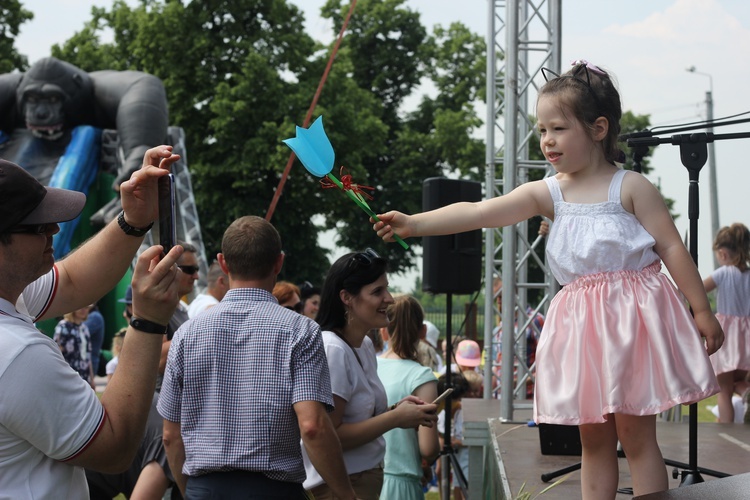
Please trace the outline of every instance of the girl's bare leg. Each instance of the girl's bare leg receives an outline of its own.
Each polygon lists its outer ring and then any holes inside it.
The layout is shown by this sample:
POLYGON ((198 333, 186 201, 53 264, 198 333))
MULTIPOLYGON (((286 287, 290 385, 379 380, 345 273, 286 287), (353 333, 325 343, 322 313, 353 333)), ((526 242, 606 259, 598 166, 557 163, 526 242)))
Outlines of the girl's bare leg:
POLYGON ((717 380, 720 387, 720 391, 717 397, 719 414, 718 422, 722 423, 733 423, 734 419, 734 407, 732 402, 732 398, 734 393, 735 373, 734 371, 730 372, 727 372, 717 375, 717 380))
POLYGON ((613 415, 608 415, 608 421, 602 424, 587 424, 579 426, 583 452, 582 457, 581 484, 583 500, 594 500, 615 499, 619 475, 617 459, 617 432, 613 415))
POLYGON ((669 486, 666 466, 656 440, 656 415, 639 416, 616 414, 614 420, 616 424, 617 434, 629 464, 635 496, 667 490, 669 486))

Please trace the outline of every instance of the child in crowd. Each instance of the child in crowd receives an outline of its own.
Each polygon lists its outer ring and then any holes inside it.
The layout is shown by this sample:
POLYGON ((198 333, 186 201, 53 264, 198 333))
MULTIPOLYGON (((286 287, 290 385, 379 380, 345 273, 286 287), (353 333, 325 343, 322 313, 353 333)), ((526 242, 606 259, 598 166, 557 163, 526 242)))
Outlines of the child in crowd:
MULTIPOLYGON (((468 450, 463 444, 463 420, 462 399, 467 398, 483 398, 483 377, 479 372, 469 369, 455 374, 451 380, 454 390, 451 396, 451 444, 462 470, 463 477, 468 479, 468 450)), ((439 408, 438 427, 441 449, 444 445, 445 425, 445 407, 442 402, 439 408)), ((452 485, 454 485, 454 499, 464 498, 456 480, 452 477, 452 485)), ((438 390, 441 394, 447 388, 445 374, 438 379, 438 390)), ((440 462, 437 462, 436 475, 440 480, 440 462)))
POLYGON ((619 438, 628 461, 635 496, 668 489, 668 478, 656 437, 656 414, 677 404, 696 402, 720 391, 708 357, 721 347, 724 334, 710 307, 700 275, 658 190, 641 174, 625 171, 615 163, 624 157, 617 145, 622 112, 619 94, 608 72, 585 61, 574 61, 572 69, 560 76, 543 69, 548 82, 540 88, 537 103, 537 124, 542 152, 557 174, 520 185, 506 195, 474 203, 462 202, 412 216, 393 211, 380 215, 373 229, 387 242, 397 235, 403 238, 452 234, 483 228, 504 227, 540 214, 553 220, 546 248, 547 260, 557 281, 563 286, 550 305, 537 350, 537 373, 533 419, 538 423, 578 425, 583 447, 581 482, 583 499, 615 499, 619 477, 616 447, 619 438), (660 272, 662 260, 695 314, 693 318, 669 278, 660 272))
MULTIPOLYGON (((426 327, 423 322, 424 313, 420 304, 413 296, 399 296, 387 309, 389 341, 388 348, 377 361, 377 372, 387 394, 388 404, 392 405, 411 395, 415 396, 426 402, 432 402, 437 396, 437 381, 431 369, 422 365, 417 362, 417 348, 426 327)), ((423 477, 422 461, 432 464, 436 459, 440 450, 436 426, 429 427, 421 426, 416 431, 412 428, 395 428, 385 433, 386 451, 384 462, 384 481, 380 496, 384 499, 419 500, 424 498, 421 481, 423 477)))
POLYGON ((482 359, 481 350, 478 343, 475 341, 466 339, 468 340, 463 340, 459 343, 455 353, 455 360, 461 372, 470 371, 477 371, 481 363, 482 359))
POLYGON ((721 228, 716 235, 713 246, 717 261, 721 266, 703 281, 707 292, 717 289, 717 317, 726 335, 724 347, 710 357, 721 389, 718 398, 719 422, 728 423, 735 421, 735 406, 732 400, 735 392, 741 397, 750 394, 750 384, 746 383, 750 362, 750 232, 744 224, 735 223, 730 226, 721 228))
POLYGON ((122 349, 124 342, 124 338, 127 328, 123 328, 116 332, 112 340, 112 350, 113 356, 111 360, 107 362, 106 367, 106 371, 107 381, 110 381, 117 367, 119 360, 119 355, 122 349))
POLYGON ((88 328, 84 323, 88 316, 90 305, 64 315, 62 320, 56 326, 53 339, 59 346, 65 360, 94 390, 96 389, 93 370, 92 357, 92 345, 88 328))

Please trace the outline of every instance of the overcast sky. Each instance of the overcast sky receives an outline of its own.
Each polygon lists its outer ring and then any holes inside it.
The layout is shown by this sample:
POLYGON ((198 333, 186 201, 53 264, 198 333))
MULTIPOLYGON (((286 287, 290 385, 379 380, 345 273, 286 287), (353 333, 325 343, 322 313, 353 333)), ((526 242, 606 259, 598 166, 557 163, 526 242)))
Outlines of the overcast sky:
MULTIPOLYGON (((714 117, 718 118, 750 111, 750 63, 750 2, 746 0, 659 0, 620 2, 596 0, 563 0, 562 59, 564 65, 574 59, 583 58, 608 69, 617 77, 624 108, 638 114, 650 114, 652 125, 675 125, 705 119, 705 92, 713 85, 714 117), (709 76, 685 71, 692 66, 709 76)), ((90 15, 91 5, 110 6, 111 0, 22 0, 24 6, 35 14, 35 19, 22 27, 16 46, 33 62, 48 55, 52 43, 61 43, 81 28, 90 15)), ((750 227, 750 166, 743 153, 750 148, 750 139, 732 139, 715 142, 720 225, 742 222, 750 227)), ((406 0, 406 6, 421 13, 423 24, 430 28, 436 24, 446 25, 459 20, 476 33, 486 36, 488 5, 486 0, 406 0)), ((676 222, 682 235, 688 227, 687 203, 688 179, 687 169, 681 164, 678 146, 660 145, 656 149, 652 162, 652 181, 660 184, 665 195, 676 200, 675 210, 683 215, 676 222)), ((699 269, 702 275, 710 274, 712 266, 708 167, 704 167, 700 177, 699 269)), ((319 17, 319 11, 325 0, 291 0, 306 12, 308 33, 319 39, 329 41, 333 36, 327 22, 319 17)), ((715 128, 715 134, 750 132, 750 124, 715 128)), ((409 287, 414 281, 410 276, 402 285, 409 287)))

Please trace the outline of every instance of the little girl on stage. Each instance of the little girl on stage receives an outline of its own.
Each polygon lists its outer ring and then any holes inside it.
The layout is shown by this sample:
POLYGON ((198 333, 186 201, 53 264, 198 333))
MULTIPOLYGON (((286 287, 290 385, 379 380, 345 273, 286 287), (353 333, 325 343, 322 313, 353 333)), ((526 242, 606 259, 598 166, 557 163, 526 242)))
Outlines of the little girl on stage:
POLYGON ((722 329, 712 312, 698 270, 683 243, 659 191, 642 175, 620 169, 614 161, 622 154, 616 146, 622 112, 619 94, 607 72, 585 61, 575 61, 571 70, 550 80, 538 91, 537 112, 541 149, 558 174, 521 185, 505 196, 473 203, 463 202, 412 216, 393 211, 381 215, 374 228, 382 238, 442 235, 514 224, 539 214, 553 220, 546 249, 548 262, 562 289, 551 303, 536 352, 537 372, 533 419, 538 423, 578 425, 583 447, 581 480, 583 499, 615 498, 618 479, 617 441, 621 443, 629 464, 635 496, 668 489, 667 471, 656 440, 656 414, 677 404, 695 402, 720 391, 708 355, 718 350, 723 341, 722 329), (693 318, 670 280, 659 271, 663 262, 695 313, 693 318))

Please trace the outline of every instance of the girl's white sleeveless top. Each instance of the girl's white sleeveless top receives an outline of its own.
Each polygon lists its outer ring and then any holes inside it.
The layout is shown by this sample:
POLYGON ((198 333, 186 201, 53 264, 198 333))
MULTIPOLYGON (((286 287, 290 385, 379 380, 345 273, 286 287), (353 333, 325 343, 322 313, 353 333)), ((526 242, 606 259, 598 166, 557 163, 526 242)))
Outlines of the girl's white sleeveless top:
POLYGON ((621 186, 625 175, 638 175, 621 169, 613 175, 606 202, 591 204, 580 204, 565 202, 558 181, 555 177, 544 178, 546 182, 554 203, 554 213, 555 217, 546 246, 547 261, 556 279, 561 285, 565 285, 582 276, 606 272, 625 270, 640 270, 659 259, 653 248, 655 241, 634 215, 624 209, 621 202, 621 186))

